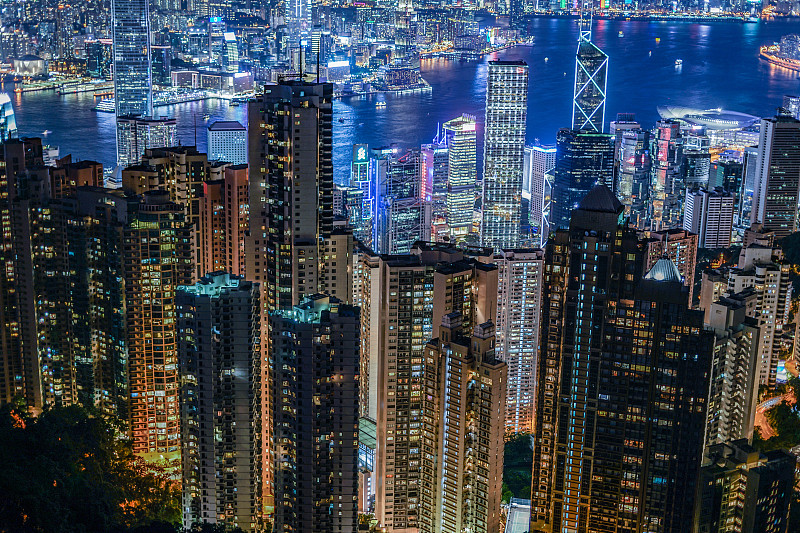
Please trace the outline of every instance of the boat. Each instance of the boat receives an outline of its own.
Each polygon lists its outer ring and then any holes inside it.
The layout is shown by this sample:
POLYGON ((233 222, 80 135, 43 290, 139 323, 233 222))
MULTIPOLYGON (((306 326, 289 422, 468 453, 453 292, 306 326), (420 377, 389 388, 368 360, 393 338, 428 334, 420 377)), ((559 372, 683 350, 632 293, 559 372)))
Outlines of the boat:
POLYGON ((240 105, 240 102, 233 100, 231 100, 228 106, 235 107, 240 105))
POLYGON ((376 103, 376 108, 386 108, 387 106, 386 102, 382 101, 380 101, 376 103))
POLYGON ((683 59, 676 59, 675 62, 675 66, 678 67, 682 66, 683 61, 681 60, 683 59))
POLYGON ((207 113, 203 115, 203 119, 206 120, 208 120, 209 119, 211 115, 208 113, 207 113))
POLYGON ((47 136, 49 134, 53 132, 50 130, 44 130, 42 133, 43 136, 47 136))
POLYGON ((344 119, 342 118, 340 118, 338 119, 339 123, 344 123, 344 119))
POLYGON ((624 33, 621 31, 619 31, 618 34, 619 37, 624 37, 624 33))
POLYGON ((652 51, 649 51, 649 57, 653 56, 652 55, 652 51))
POLYGON ((762 46, 760 49, 759 57, 764 60, 772 64, 795 71, 800 71, 800 60, 778 56, 779 48, 776 44, 772 46, 762 46))
POLYGON ((549 58, 547 57, 544 58, 545 63, 547 63, 549 60, 549 58))
POLYGON ((661 41, 660 37, 656 37, 655 40, 656 43, 660 43, 660 39, 661 41))
POLYGON ((115 98, 105 98, 100 101, 96 106, 92 108, 95 111, 102 112, 115 113, 115 98))

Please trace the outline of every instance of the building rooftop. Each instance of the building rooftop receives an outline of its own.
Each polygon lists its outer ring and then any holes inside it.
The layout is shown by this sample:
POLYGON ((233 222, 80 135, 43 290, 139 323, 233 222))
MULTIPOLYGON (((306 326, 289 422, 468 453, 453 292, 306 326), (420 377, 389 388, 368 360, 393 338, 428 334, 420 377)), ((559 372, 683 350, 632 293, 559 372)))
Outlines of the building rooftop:
POLYGON ((213 123, 208 127, 208 131, 246 131, 246 128, 242 124, 237 121, 217 121, 213 123))
POLYGON ((649 280, 658 281, 675 282, 682 283, 683 279, 676 265, 669 258, 662 258, 657 261, 644 278, 649 280))
POLYGON ((612 213, 617 213, 623 207, 621 203, 610 189, 605 184, 598 184, 579 202, 579 209, 588 211, 612 213))

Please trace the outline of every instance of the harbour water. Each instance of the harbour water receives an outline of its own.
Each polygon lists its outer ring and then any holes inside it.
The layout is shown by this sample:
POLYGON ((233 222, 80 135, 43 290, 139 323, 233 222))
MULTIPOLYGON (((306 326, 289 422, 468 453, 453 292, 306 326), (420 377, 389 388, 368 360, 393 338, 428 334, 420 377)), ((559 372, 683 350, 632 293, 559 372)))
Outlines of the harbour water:
MULTIPOLYGON (((758 58, 759 46, 777 41, 784 34, 797 32, 797 24, 790 21, 759 22, 755 24, 622 21, 597 20, 594 27, 594 41, 610 56, 606 123, 619 112, 632 112, 644 126, 651 126, 658 118, 656 106, 668 104, 702 108, 724 108, 762 116, 773 114, 784 94, 800 94, 799 74, 767 63, 758 58), (676 59, 683 59, 680 67, 675 66, 676 59)), ((486 64, 491 59, 524 59, 530 66, 530 80, 527 140, 553 143, 557 130, 571 122, 571 98, 577 30, 575 20, 535 18, 529 22, 535 39, 533 46, 521 46, 490 55, 477 62, 460 62, 441 59, 422 60, 421 73, 432 86, 432 91, 350 98, 335 101, 334 164, 337 181, 347 181, 353 142, 380 146, 395 142, 402 147, 417 146, 434 138, 438 125, 463 113, 475 114, 481 123, 484 111, 486 64), (377 101, 386 101, 386 107, 376 107, 377 101)), ((74 158, 97 160, 111 167, 115 159, 114 115, 91 111, 96 100, 87 94, 57 96, 53 91, 11 95, 21 136, 42 136, 43 131, 50 130, 44 142, 60 146, 62 154, 72 153, 74 158)), ((220 119, 245 121, 246 106, 230 107, 226 101, 210 100, 157 108, 160 114, 177 117, 179 139, 183 145, 196 145, 205 151, 207 123, 220 119)))

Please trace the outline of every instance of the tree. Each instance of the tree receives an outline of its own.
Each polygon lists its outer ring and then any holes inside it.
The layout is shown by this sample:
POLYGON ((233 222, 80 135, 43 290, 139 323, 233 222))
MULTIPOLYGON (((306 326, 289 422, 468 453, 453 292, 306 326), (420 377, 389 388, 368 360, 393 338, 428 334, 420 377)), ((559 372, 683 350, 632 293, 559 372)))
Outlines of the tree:
POLYGON ((12 406, 4 406, 0 411, 0 494, 0 532, 32 533, 58 531, 63 533, 116 532, 174 532, 180 519, 179 491, 164 465, 155 467, 134 455, 130 441, 118 438, 115 424, 76 406, 47 409, 36 418, 28 417, 24 411, 12 406))

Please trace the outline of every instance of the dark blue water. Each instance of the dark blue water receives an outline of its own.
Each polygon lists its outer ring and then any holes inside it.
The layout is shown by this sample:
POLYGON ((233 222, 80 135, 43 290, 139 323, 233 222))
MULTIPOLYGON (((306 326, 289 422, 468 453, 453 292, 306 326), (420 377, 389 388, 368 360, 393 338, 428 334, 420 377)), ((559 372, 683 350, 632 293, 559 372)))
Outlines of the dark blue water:
MULTIPOLYGON (((594 40, 610 57, 606 123, 619 112, 635 112, 638 120, 648 127, 658 119, 657 105, 670 104, 704 108, 720 107, 763 116, 772 114, 785 94, 800 93, 799 74, 770 65, 758 59, 758 47, 779 40, 782 35, 800 31, 800 23, 781 21, 752 24, 724 23, 696 24, 667 22, 595 21, 594 40), (678 70, 673 63, 680 57, 684 65, 678 70)), ((574 21, 563 19, 535 19, 530 23, 536 44, 503 51, 479 62, 423 61, 420 69, 433 88, 431 92, 338 100, 335 106, 336 121, 334 125, 334 159, 337 182, 348 179, 351 145, 362 142, 375 146, 396 142, 405 147, 417 146, 435 136, 437 125, 465 112, 475 114, 481 122, 484 111, 486 62, 494 58, 527 60, 531 69, 527 133, 528 141, 554 142, 556 131, 571 122, 571 97, 577 29, 574 21), (386 100, 387 108, 375 108, 376 99, 386 100)), ((61 146, 61 154, 72 153, 80 159, 96 159, 110 166, 114 160, 113 115, 90 111, 94 103, 92 96, 78 95, 60 97, 52 93, 31 93, 13 96, 21 135, 38 135, 50 129, 46 142, 61 146)), ((195 130, 199 148, 204 151, 206 143, 204 114, 211 114, 211 121, 221 119, 245 120, 245 107, 229 107, 227 103, 214 100, 159 108, 161 113, 177 117, 181 143, 195 145, 195 130)))

